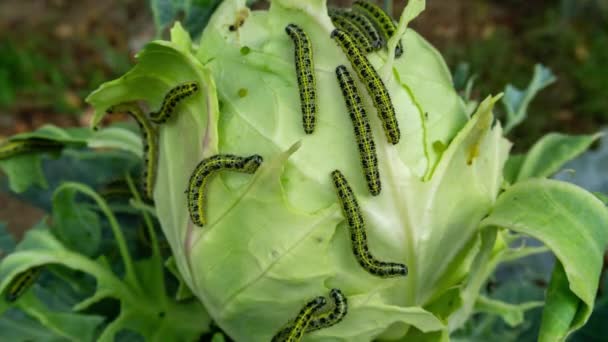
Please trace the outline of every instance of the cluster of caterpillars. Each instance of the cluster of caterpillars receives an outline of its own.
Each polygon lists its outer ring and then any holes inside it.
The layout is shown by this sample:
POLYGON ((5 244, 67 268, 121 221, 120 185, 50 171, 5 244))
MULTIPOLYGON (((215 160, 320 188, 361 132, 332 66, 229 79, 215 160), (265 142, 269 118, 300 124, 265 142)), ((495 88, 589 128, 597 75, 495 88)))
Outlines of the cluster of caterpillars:
MULTIPOLYGON (((399 144, 400 132, 393 105, 388 91, 382 79, 367 58, 366 54, 385 48, 388 41, 396 32, 395 24, 388 14, 369 1, 356 0, 351 9, 330 8, 328 14, 335 27, 330 36, 345 54, 353 70, 371 98, 383 127, 388 142, 393 145, 399 144)), ((338 170, 334 170, 331 174, 336 193, 349 228, 352 251, 360 266, 372 275, 384 278, 407 276, 409 270, 405 264, 378 260, 371 252, 368 246, 365 223, 362 212, 354 193, 345 176, 338 170)), ((347 67, 343 65, 338 65, 335 72, 353 127, 363 172, 369 192, 373 197, 379 195, 382 189, 376 147, 368 117, 355 81, 347 67)), ((313 51, 311 42, 304 30, 291 22, 285 29, 295 46, 294 52, 295 66, 305 133, 310 135, 314 132, 317 109, 313 51)), ((330 296, 335 304, 333 310, 323 310, 325 303, 325 297, 317 297, 304 305, 297 316, 283 327, 274 337, 272 341, 300 341, 304 333, 331 326, 341 321, 348 310, 346 298, 339 289, 332 289, 330 296)), ((393 52, 398 59, 403 53, 403 46, 400 40, 393 52)))

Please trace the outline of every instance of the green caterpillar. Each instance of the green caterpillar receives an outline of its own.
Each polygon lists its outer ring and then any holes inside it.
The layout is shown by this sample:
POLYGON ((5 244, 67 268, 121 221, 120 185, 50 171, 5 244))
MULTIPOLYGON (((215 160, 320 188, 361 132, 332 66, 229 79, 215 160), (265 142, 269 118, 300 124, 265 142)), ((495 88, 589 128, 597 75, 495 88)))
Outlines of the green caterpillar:
POLYGON ((331 38, 333 38, 343 50, 362 83, 364 84, 370 95, 382 123, 388 142, 394 145, 398 143, 400 139, 400 132, 393 105, 387 89, 382 80, 367 58, 363 55, 349 35, 340 29, 335 29, 331 34, 331 38))
POLYGON ((10 283, 7 288, 5 297, 6 301, 10 302, 14 302, 26 292, 36 281, 40 274, 42 270, 42 266, 37 266, 20 273, 14 277, 10 283))
POLYGON ((287 327, 282 329, 272 338, 272 342, 295 342, 300 341, 310 325, 316 312, 326 304, 326 300, 323 296, 319 296, 309 302, 301 309, 299 313, 293 321, 289 323, 287 327))
POLYGON ((343 174, 338 170, 334 170, 331 174, 336 191, 349 227, 353 252, 359 264, 369 273, 373 275, 385 278, 391 277, 404 276, 408 275, 408 269, 406 265, 400 263, 379 261, 371 253, 368 246, 364 220, 360 208, 353 191, 343 174))
POLYGON ((361 162, 369 191, 374 196, 379 195, 381 191, 381 184, 376 151, 370 124, 361 99, 353 79, 345 66, 341 65, 336 68, 336 74, 353 126, 359 152, 361 162))
POLYGON ((316 121, 316 80, 314 70, 313 50, 310 40, 304 31, 299 27, 294 24, 290 24, 285 27, 286 32, 293 41, 295 46, 294 55, 296 72, 299 91, 300 95, 301 109, 303 116, 303 123, 305 134, 312 134, 314 130, 316 121))
POLYGON ((373 50, 378 50, 382 48, 385 43, 382 37, 379 33, 375 27, 368 18, 364 15, 360 13, 353 11, 342 9, 335 8, 331 8, 329 11, 330 18, 336 17, 340 17, 345 19, 352 23, 359 28, 361 32, 363 32, 372 45, 373 50))
POLYGON ((340 322, 344 318, 347 313, 347 299, 341 291, 341 290, 335 288, 330 291, 330 296, 333 302, 333 309, 320 313, 314 314, 310 324, 308 328, 307 327, 307 332, 318 330, 332 326, 340 322))
MULTIPOLYGON (((389 15, 381 8, 370 2, 363 0, 356 0, 353 5, 353 9, 367 16, 372 21, 382 34, 384 37, 384 41, 387 42, 393 36, 396 31, 396 27, 395 24, 389 15)), ((398 58, 403 54, 403 47, 401 41, 399 41, 395 49, 395 57, 398 58)))
POLYGON ((263 161, 262 157, 258 155, 254 155, 247 157, 243 157, 227 154, 220 154, 204 159, 197 165, 190 178, 187 191, 188 207, 192 222, 197 225, 203 227, 206 223, 206 214, 205 210, 206 188, 210 176, 220 171, 227 171, 225 170, 236 171, 251 174, 255 173, 263 161))
POLYGON ((7 159, 18 155, 36 152, 53 151, 61 150, 65 144, 61 142, 43 138, 29 138, 27 139, 10 140, 0 145, 0 160, 7 159))
POLYGON ((144 191, 144 196, 151 201, 153 198, 153 193, 156 180, 159 148, 158 137, 158 131, 147 118, 137 104, 132 102, 119 104, 111 107, 106 111, 109 113, 121 112, 126 113, 133 117, 139 126, 143 140, 143 144, 144 166, 142 176, 142 187, 144 191))
POLYGON ((340 15, 335 14, 331 11, 329 15, 335 27, 340 29, 346 32, 351 35, 353 39, 357 42, 359 47, 361 51, 368 53, 374 52, 374 47, 368 37, 368 36, 363 33, 359 27, 345 17, 340 15))
POLYGON ((162 103, 159 111, 150 113, 150 120, 155 123, 160 124, 165 123, 172 115, 174 111, 176 106, 180 103, 181 100, 192 95, 198 91, 199 87, 198 82, 185 82, 171 89, 166 95, 162 103))

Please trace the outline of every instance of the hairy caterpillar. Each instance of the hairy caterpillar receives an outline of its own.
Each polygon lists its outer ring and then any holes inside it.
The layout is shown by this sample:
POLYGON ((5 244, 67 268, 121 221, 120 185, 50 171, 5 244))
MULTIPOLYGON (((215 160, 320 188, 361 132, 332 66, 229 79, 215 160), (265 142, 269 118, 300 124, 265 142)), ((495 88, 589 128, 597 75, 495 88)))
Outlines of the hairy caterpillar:
POLYGON ((7 159, 17 155, 35 152, 52 151, 60 150, 64 147, 64 143, 48 139, 40 138, 27 138, 29 139, 15 140, 11 140, 0 145, 0 160, 7 159))
POLYGON ((294 43, 295 47, 295 51, 294 55, 296 72, 300 96, 301 108, 303 116, 303 123, 305 134, 312 134, 314 130, 316 119, 316 83, 314 71, 314 66, 312 45, 306 33, 299 27, 294 24, 288 24, 285 29, 287 33, 294 43))
POLYGON ((187 194, 189 212, 193 223, 201 227, 206 224, 205 199, 206 186, 210 176, 217 172, 229 170, 252 174, 257 170, 263 161, 262 157, 258 155, 254 155, 247 157, 243 157, 227 154, 220 154, 204 159, 197 165, 190 178, 187 194))
POLYGON ((137 104, 132 102, 128 102, 112 106, 106 111, 109 113, 123 112, 128 114, 133 117, 139 126, 143 140, 143 146, 144 166, 142 174, 142 186, 144 195, 147 199, 152 200, 156 177, 158 158, 158 131, 147 118, 137 104))
POLYGON ((320 308, 326 304, 326 300, 324 296, 319 296, 307 303, 300 311, 294 320, 289 323, 287 327, 283 328, 272 338, 272 342, 293 342, 300 341, 302 337, 307 330, 313 318, 313 316, 320 308))
POLYGON ((350 232, 353 252, 359 264, 370 274, 385 278, 400 276, 407 276, 408 270, 406 265, 399 263, 379 261, 371 254, 368 247, 364 220, 358 203, 352 190, 343 174, 338 170, 334 170, 331 174, 334 185, 345 216, 347 220, 350 232))
POLYGON ((200 88, 197 82, 192 81, 183 83, 173 88, 168 92, 164 98, 159 111, 150 113, 150 120, 155 123, 161 124, 167 121, 172 115, 176 107, 181 100, 195 93, 200 88))
POLYGON ((346 55, 361 81, 365 86, 373 101, 375 107, 383 124, 384 130, 389 143, 396 144, 400 141, 400 132, 393 105, 387 89, 382 80, 367 58, 361 52, 347 33, 338 29, 334 29, 331 34, 331 38, 335 39, 346 55))
POLYGON ((40 274, 42 270, 42 266, 37 266, 24 271, 15 276, 10 283, 7 288, 5 298, 9 302, 14 302, 28 290, 35 282, 40 274))
POLYGON ((353 79, 345 66, 341 65, 336 68, 336 75, 352 122, 359 151, 360 159, 364 172, 370 194, 374 196, 378 195, 381 190, 381 184, 375 145, 369 121, 360 96, 353 79))
POLYGON ((364 15, 360 13, 353 11, 342 9, 335 8, 331 8, 329 11, 330 18, 337 17, 342 17, 347 20, 354 24, 363 32, 370 42, 374 50, 380 50, 385 43, 382 37, 377 30, 370 20, 364 15))
POLYGON ((329 15, 335 27, 340 29, 346 32, 351 35, 353 39, 357 42, 360 49, 365 52, 369 53, 373 51, 374 47, 368 37, 362 32, 360 28, 343 16, 337 15, 330 12, 329 15))
MULTIPOLYGON (((384 41, 387 42, 394 34, 396 30, 395 24, 389 15, 381 8, 370 2, 363 0, 356 0, 353 5, 353 9, 360 12, 368 17, 372 21, 373 21, 384 37, 384 41)), ((395 57, 398 58, 403 54, 403 47, 401 41, 399 41, 395 49, 395 57)))
POLYGON ((347 313, 347 299, 341 291, 341 290, 335 288, 330 291, 330 296, 333 302, 333 307, 331 310, 320 313, 315 313, 308 328, 307 327, 307 332, 313 331, 329 327, 334 325, 340 322, 344 318, 347 313))

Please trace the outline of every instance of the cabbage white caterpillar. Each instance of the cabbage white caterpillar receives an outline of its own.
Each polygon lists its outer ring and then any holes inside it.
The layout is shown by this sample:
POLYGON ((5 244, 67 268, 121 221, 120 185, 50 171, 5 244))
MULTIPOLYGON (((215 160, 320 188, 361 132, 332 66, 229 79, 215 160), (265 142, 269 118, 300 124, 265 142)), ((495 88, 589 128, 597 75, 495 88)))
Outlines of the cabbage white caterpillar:
POLYGON ((133 102, 126 102, 111 107, 106 111, 109 113, 123 112, 128 114, 133 117, 139 126, 143 140, 143 147, 144 165, 142 173, 142 186, 145 198, 152 200, 153 198, 153 194, 156 178, 158 158, 158 131, 147 118, 139 106, 133 102))
POLYGON ((187 192, 187 199, 190 216, 193 223, 202 227, 206 222, 205 202, 206 196, 206 188, 209 178, 214 174, 221 171, 236 171, 249 174, 254 174, 264 160, 260 155, 254 155, 247 157, 242 157, 229 154, 219 154, 202 160, 196 167, 191 175, 187 192))
POLYGON ((160 107, 159 111, 150 113, 150 120, 155 123, 160 124, 166 122, 172 115, 176 107, 180 102, 183 99, 190 96, 200 89, 198 83, 192 81, 183 83, 173 88, 166 94, 160 107))
POLYGON ((294 24, 288 24, 285 29, 290 38, 293 40, 295 48, 294 58, 301 105, 301 109, 303 116, 303 123, 305 134, 312 134, 314 130, 316 119, 316 83, 314 71, 314 66, 312 45, 306 33, 299 27, 294 24))
POLYGON ((336 29, 331 33, 331 37, 335 40, 342 49, 346 55, 361 81, 367 89, 371 97, 375 107, 382 122, 385 133, 388 140, 393 145, 398 143, 400 139, 400 132, 393 105, 387 89, 382 80, 367 58, 363 55, 349 35, 340 29, 336 29))
POLYGON ((283 328, 272 338, 272 342, 277 342, 281 341, 288 342, 295 342, 300 341, 302 337, 307 330, 313 318, 314 313, 327 303, 324 296, 319 296, 308 302, 300 311, 296 317, 292 322, 288 323, 287 327, 283 328))
POLYGON ((370 42, 374 50, 380 50, 385 43, 383 39, 375 27, 368 18, 364 15, 360 13, 354 11, 342 9, 335 8, 331 8, 329 11, 330 18, 337 17, 342 17, 347 20, 354 24, 363 32, 370 42))
POLYGON ((378 195, 381 191, 381 184, 375 145, 370 124, 359 94, 353 79, 345 66, 341 65, 336 68, 336 74, 353 126, 359 152, 361 162, 369 191, 374 196, 378 195))
POLYGON ((334 185, 341 205, 349 227, 353 252, 359 264, 370 274, 384 278, 402 276, 406 276, 408 272, 407 266, 400 263, 379 261, 373 256, 369 250, 365 228, 365 223, 360 208, 353 191, 343 174, 338 170, 334 170, 331 174, 334 185))
POLYGON ((15 276, 10 283, 7 288, 5 298, 9 302, 14 302, 28 290, 36 281, 40 274, 42 270, 42 266, 36 266, 38 267, 33 267, 22 272, 15 276))
MULTIPOLYGON (((396 30, 396 26, 392 19, 383 9, 372 3, 364 0, 356 0, 353 5, 353 9, 367 16, 372 21, 382 34, 384 38, 384 42, 387 43, 389 39, 393 36, 396 30)), ((403 54, 403 47, 401 41, 399 41, 395 49, 395 57, 398 58, 403 54)))

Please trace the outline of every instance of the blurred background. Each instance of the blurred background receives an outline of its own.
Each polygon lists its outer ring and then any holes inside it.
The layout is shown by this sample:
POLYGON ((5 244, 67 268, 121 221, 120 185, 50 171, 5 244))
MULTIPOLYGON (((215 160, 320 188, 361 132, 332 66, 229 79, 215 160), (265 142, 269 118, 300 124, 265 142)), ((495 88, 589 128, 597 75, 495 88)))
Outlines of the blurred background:
MULTIPOLYGON (((543 134, 552 131, 574 134, 596 132, 608 121, 608 101, 606 95, 608 78, 608 0, 454 0, 450 1, 428 0, 426 11, 411 25, 440 50, 452 71, 459 70, 476 76, 472 96, 477 99, 503 91, 509 82, 522 89, 530 81, 534 63, 543 63, 557 75, 557 81, 539 94, 531 104, 528 120, 510 133, 516 151, 525 151, 543 134)), ((173 18, 161 15, 171 1, 163 0, 22 0, 18 1, 0 1, 0 140, 13 134, 35 129, 48 122, 61 126, 87 125, 92 111, 82 100, 100 84, 123 74, 134 64, 134 55, 148 40, 167 35, 167 28, 174 19, 183 19, 191 31, 200 32, 200 23, 210 14, 204 11, 185 13, 173 4, 173 18)), ((8 218, 11 227, 29 227, 41 215, 21 215, 8 218)), ((0 193, 0 218, 6 218, 7 213, 20 211, 0 193)), ((378 0, 378 4, 393 8, 393 14, 400 14, 406 0, 378 0)), ((330 5, 349 6, 352 0, 329 0, 330 5)), ((257 1, 253 6, 258 9, 268 5, 267 1, 257 1)), ((211 0, 206 3, 217 4, 220 0, 211 0)))
MULTIPOLYGON (((504 91, 508 83, 524 89, 532 77, 534 64, 541 63, 550 68, 558 80, 541 92, 530 105, 527 121, 510 132, 509 138, 515 141, 514 150, 518 152, 526 150, 545 133, 556 131, 571 134, 599 132, 608 122, 608 0, 427 0, 427 10, 410 25, 438 48, 452 70, 476 77, 471 97, 477 99, 504 91)), ((213 5, 199 11, 183 11, 170 0, 5 0, 0 2, 0 141, 13 134, 33 130, 48 122, 63 127, 88 125, 92 111, 83 99, 102 83, 124 74, 134 63, 134 55, 147 41, 167 35, 167 29, 175 19, 181 19, 191 32, 201 32, 202 24, 220 0, 192 0, 213 5)), ((493 284, 504 282, 495 295, 511 301, 542 297, 547 277, 547 259, 525 261, 542 265, 516 274, 507 270, 509 281, 498 278, 489 284, 488 291, 493 291, 493 284), (516 286, 507 286, 512 281, 516 286)), ((601 172, 608 167, 608 144, 604 143, 600 151, 592 151, 569 166, 581 171, 574 175, 560 175, 563 179, 575 182, 593 191, 608 191, 608 185, 601 172)), ((41 219, 45 212, 24 202, 4 191, 0 191, 0 219, 18 236, 41 219)), ((464 334, 482 341, 494 337, 501 341, 514 340, 524 341, 533 336, 539 315, 528 317, 525 325, 515 330, 493 321, 478 321, 464 334), (490 335, 501 329, 505 330, 500 335, 490 335)), ((605 295, 589 325, 574 338, 578 341, 596 341, 596 336, 607 336, 600 318, 608 313, 608 303, 605 295), (587 332, 596 331, 603 329, 605 335, 587 332)), ((393 14, 400 14, 406 0, 377 0, 378 4, 393 9, 393 14)), ((330 5, 349 7, 351 0, 329 0, 330 5)), ((255 1, 254 8, 268 7, 267 1, 255 1)), ((461 91, 462 83, 454 85, 461 91)))

